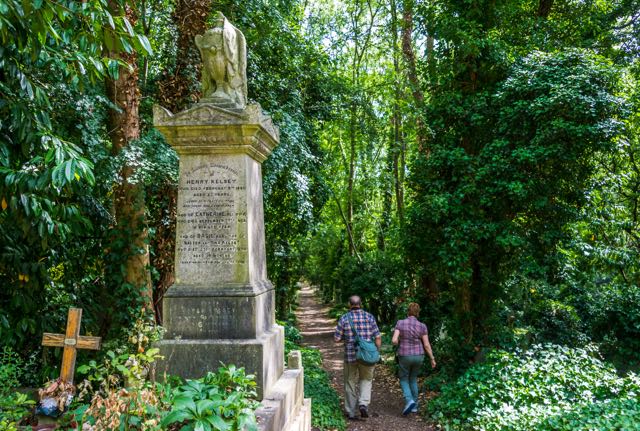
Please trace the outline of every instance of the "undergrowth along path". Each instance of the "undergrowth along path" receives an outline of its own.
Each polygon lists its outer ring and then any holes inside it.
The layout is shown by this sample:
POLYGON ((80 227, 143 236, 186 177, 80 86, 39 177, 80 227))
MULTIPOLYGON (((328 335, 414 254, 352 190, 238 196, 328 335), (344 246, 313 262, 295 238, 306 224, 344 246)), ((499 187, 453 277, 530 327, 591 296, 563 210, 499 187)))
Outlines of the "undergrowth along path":
MULTIPOLYGON (((303 337, 302 344, 308 347, 317 349, 321 352, 323 360, 323 366, 330 375, 332 384, 344 402, 343 373, 343 345, 334 342, 333 337, 336 322, 329 314, 329 308, 322 305, 315 295, 313 289, 309 286, 304 286, 300 292, 299 305, 296 313, 300 332, 303 337)), ((369 407, 370 418, 357 421, 348 421, 347 431, 431 431, 436 429, 424 422, 423 418, 414 414, 404 417, 401 414, 404 402, 397 378, 389 366, 383 364, 376 366, 372 392, 372 401, 369 407)), ((424 394, 421 394, 420 404, 424 405, 424 394)))

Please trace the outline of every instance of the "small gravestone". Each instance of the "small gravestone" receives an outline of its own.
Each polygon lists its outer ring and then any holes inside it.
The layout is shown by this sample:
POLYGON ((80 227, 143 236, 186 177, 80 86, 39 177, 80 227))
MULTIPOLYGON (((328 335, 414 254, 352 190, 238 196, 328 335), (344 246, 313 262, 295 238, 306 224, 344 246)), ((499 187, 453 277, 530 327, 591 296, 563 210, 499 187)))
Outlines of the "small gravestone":
POLYGON ((42 345, 49 347, 63 347, 63 353, 60 377, 57 381, 52 382, 45 388, 38 391, 40 401, 36 412, 49 416, 56 416, 63 412, 70 402, 75 392, 75 388, 73 384, 77 349, 100 350, 101 337, 85 336, 79 336, 82 313, 82 308, 70 308, 68 314, 65 334, 43 333, 42 345))
POLYGON ((101 343, 101 337, 85 336, 79 336, 82 311, 80 308, 70 308, 68 314, 66 330, 65 334, 61 334, 43 333, 42 345, 50 347, 64 347, 60 376, 61 382, 72 384, 75 371, 75 365, 77 349, 82 349, 99 350, 101 343))

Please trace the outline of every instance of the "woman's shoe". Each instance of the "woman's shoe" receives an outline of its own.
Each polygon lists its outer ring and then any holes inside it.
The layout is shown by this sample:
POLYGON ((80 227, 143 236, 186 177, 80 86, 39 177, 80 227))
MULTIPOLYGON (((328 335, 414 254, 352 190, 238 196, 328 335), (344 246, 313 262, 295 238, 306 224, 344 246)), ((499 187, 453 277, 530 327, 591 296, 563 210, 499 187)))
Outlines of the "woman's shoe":
POLYGON ((416 406, 416 405, 415 401, 411 400, 405 404, 404 410, 403 408, 402 415, 404 416, 408 415, 416 406))

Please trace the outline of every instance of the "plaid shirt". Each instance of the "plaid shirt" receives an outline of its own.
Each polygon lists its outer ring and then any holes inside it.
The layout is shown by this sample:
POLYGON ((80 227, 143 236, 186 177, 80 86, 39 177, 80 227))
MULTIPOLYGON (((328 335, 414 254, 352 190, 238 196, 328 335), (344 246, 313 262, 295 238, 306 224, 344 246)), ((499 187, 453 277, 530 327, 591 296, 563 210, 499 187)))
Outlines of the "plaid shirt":
POLYGON ((421 339, 422 336, 427 335, 427 326, 419 321, 415 316, 409 316, 407 319, 399 320, 394 328, 400 332, 398 354, 399 356, 424 355, 425 351, 421 339))
POLYGON ((334 337, 335 341, 344 341, 345 345, 345 361, 348 363, 356 363, 355 336, 348 319, 350 314, 354 326, 360 338, 365 339, 373 339, 381 335, 375 319, 371 314, 360 309, 353 309, 342 316, 339 320, 335 330, 334 337))

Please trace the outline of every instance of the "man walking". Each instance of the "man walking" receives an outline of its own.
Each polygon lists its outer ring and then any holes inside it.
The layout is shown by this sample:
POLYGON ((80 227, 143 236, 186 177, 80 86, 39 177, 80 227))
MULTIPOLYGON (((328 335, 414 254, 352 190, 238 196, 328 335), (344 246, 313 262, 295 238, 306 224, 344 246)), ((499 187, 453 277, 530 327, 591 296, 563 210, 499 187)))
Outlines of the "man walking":
POLYGON ((342 316, 339 320, 334 335, 334 339, 337 343, 344 342, 345 353, 344 368, 345 409, 349 419, 356 420, 357 405, 362 418, 368 418, 368 408, 371 398, 372 381, 375 365, 366 365, 356 361, 356 332, 361 339, 375 339, 375 344, 379 351, 381 344, 381 336, 375 318, 369 313, 361 309, 361 298, 355 295, 350 297, 349 302, 350 311, 342 316), (357 390, 359 386, 359 398, 357 390))

